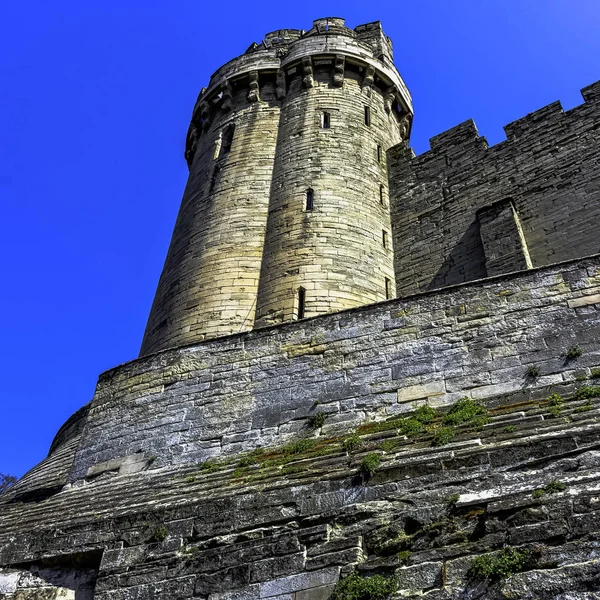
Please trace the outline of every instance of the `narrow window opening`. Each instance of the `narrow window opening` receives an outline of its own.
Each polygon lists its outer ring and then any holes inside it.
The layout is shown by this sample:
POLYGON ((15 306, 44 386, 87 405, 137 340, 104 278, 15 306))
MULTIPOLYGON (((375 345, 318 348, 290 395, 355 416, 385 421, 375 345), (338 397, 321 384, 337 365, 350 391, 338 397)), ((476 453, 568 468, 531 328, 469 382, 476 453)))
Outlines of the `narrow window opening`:
POLYGON ((382 185, 381 184, 379 190, 380 204, 383 205, 385 204, 384 199, 384 186, 382 185))
POLYGON ((387 249, 388 245, 388 235, 386 231, 384 230, 382 230, 382 244, 384 249, 387 249))
POLYGON ((370 120, 371 122, 370 113, 370 107, 366 106, 364 108, 364 117, 365 125, 370 126, 370 120))
POLYGON ((231 150, 235 129, 235 125, 232 124, 226 128, 223 134, 222 139, 220 155, 222 156, 230 152, 231 150))
POLYGON ((325 31, 329 31, 329 25, 328 22, 325 26, 325 31))
POLYGON ((377 147, 377 160, 380 164, 382 160, 382 148, 379 144, 377 147))
POLYGON ((330 127, 330 113, 328 112, 323 112, 321 116, 321 122, 322 128, 327 129, 331 128, 330 127))
POLYGON ((313 190, 309 188, 306 192, 306 211, 312 211, 314 207, 314 194, 313 190))
POLYGON ((385 280, 385 296, 386 300, 391 298, 391 283, 390 279, 386 277, 385 280))
POLYGON ((221 170, 219 165, 215 165, 210 182, 209 193, 212 193, 216 184, 220 171, 221 170))
POLYGON ((305 315, 305 306, 306 290, 301 286, 298 290, 298 304, 297 319, 303 319, 305 315))

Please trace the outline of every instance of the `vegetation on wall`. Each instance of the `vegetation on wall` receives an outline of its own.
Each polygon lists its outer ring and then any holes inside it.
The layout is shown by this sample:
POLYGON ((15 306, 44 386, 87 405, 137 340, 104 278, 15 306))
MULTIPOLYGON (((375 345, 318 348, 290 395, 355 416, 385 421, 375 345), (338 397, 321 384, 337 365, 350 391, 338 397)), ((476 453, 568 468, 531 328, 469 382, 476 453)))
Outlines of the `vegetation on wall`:
POLYGON ((469 577, 476 579, 485 579, 498 580, 506 578, 514 574, 530 568, 533 557, 531 551, 511 547, 507 547, 497 553, 481 555, 474 559, 469 570, 469 577))
POLYGON ((385 600, 391 596, 397 589, 397 581, 392 577, 385 577, 381 575, 374 575, 370 577, 362 577, 355 573, 345 578, 340 580, 336 586, 329 600, 385 600))

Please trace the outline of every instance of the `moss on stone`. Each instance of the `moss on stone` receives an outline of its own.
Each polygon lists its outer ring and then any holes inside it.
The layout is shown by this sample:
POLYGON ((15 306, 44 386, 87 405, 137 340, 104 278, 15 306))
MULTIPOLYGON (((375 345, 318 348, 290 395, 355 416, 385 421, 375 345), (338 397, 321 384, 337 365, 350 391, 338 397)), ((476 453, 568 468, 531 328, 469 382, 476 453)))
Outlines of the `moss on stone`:
POLYGON ((330 600, 385 600, 391 596, 397 590, 397 582, 395 578, 391 577, 385 577, 381 575, 374 575, 370 577, 362 577, 355 573, 345 578, 340 580, 336 585, 330 600))
POLYGON ((168 535, 168 531, 167 527, 163 526, 157 526, 154 530, 152 535, 152 539, 155 541, 160 542, 164 541, 167 537, 168 535))
POLYGON ((456 432, 454 427, 450 426, 443 426, 445 427, 440 427, 435 430, 432 441, 432 446, 440 446, 445 445, 449 443, 454 439, 456 432))
POLYGON ((417 419, 412 417, 403 420, 400 425, 399 431, 402 435, 406 435, 408 437, 415 437, 422 433, 425 429, 423 423, 417 419))
POLYGON ((363 459, 360 466, 361 472, 368 477, 372 477, 375 473, 379 467, 381 462, 381 458, 379 454, 373 452, 366 455, 363 459))
POLYGON ((574 360, 578 358, 583 355, 584 351, 582 347, 578 345, 574 345, 574 346, 569 347, 567 351, 566 352, 566 356, 568 360, 574 360))
POLYGON ((460 498, 460 493, 456 493, 449 495, 446 499, 446 505, 451 508, 455 506, 460 498))
POLYGON ((342 448, 349 454, 359 449, 362 445, 362 440, 358 434, 353 434, 343 440, 342 444, 342 448))
POLYGON ((282 447, 282 454, 285 456, 292 456, 301 454, 311 449, 316 445, 316 440, 308 438, 304 438, 297 441, 282 447))
POLYGON ((574 400, 579 400, 596 398, 600 397, 600 386, 581 386, 575 393, 573 397, 574 400))
POLYGON ((465 424, 471 424, 479 426, 488 422, 487 409, 478 402, 468 397, 464 397, 456 402, 444 417, 442 422, 446 425, 450 425, 455 426, 465 424))
POLYGON ((485 579, 500 580, 527 569, 531 561, 532 556, 530 551, 511 547, 502 549, 498 554, 488 554, 482 555, 474 559, 469 570, 468 575, 474 579, 485 579))
POLYGON ((436 411, 428 405, 424 405, 414 410, 413 418, 422 423, 427 424, 433 422, 436 416, 436 411))
POLYGON ((543 488, 536 489, 533 493, 533 498, 539 498, 547 494, 551 494, 558 493, 562 492, 566 490, 568 486, 562 482, 558 480, 552 480, 543 488))
POLYGON ((217 462, 212 459, 208 459, 200 463, 199 467, 200 471, 207 472, 213 472, 217 471, 219 467, 217 462))
POLYGON ((381 449, 385 452, 392 452, 397 448, 399 444, 399 440, 397 439, 389 439, 384 441, 381 445, 381 449))
POLYGON ((553 394, 548 397, 549 413, 554 417, 558 417, 561 413, 563 408, 564 402, 563 398, 558 394, 553 394))
POLYGON ((321 428, 324 424, 328 415, 322 411, 318 411, 310 416, 307 421, 308 427, 313 430, 321 428))

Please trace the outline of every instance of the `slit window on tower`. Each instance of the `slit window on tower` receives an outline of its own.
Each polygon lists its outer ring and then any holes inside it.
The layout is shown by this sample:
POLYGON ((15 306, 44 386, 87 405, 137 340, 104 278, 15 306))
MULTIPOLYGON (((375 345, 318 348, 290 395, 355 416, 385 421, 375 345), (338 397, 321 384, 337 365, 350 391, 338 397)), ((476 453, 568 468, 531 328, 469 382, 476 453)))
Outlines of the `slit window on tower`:
POLYGON ((321 125, 323 129, 329 129, 330 127, 330 113, 328 112, 323 112, 321 116, 321 125))
POLYGON ((383 205, 384 205, 384 186, 382 185, 380 185, 379 190, 379 196, 380 204, 383 205))
POLYGON ((391 297, 391 283, 390 279, 386 277, 385 280, 385 297, 386 299, 390 299, 391 297))
POLYGON ((301 286, 298 290, 298 298, 297 319, 303 319, 305 315, 305 310, 306 290, 301 286))
POLYGON ((371 118, 370 111, 370 107, 366 106, 364 108, 364 119, 365 125, 370 126, 371 118))
POLYGON ((231 150, 235 129, 235 125, 232 124, 226 128, 223 134, 222 139, 221 150, 220 155, 222 156, 230 152, 231 150))
POLYGON ((313 191, 310 187, 306 192, 306 203, 305 207, 306 211, 312 211, 314 207, 314 193, 313 191))
POLYGON ((382 245, 384 249, 387 249, 388 245, 388 235, 386 231, 384 230, 382 230, 382 245))
POLYGON ((382 160, 382 148, 379 144, 377 147, 377 160, 380 164, 382 160))

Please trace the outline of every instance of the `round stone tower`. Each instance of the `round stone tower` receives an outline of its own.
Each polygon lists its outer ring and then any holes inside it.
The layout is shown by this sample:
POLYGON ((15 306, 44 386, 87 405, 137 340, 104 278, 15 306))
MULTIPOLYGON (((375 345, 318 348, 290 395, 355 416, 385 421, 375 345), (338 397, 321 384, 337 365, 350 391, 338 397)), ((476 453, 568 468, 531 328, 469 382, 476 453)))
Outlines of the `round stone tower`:
POLYGON ((309 31, 281 30, 268 34, 260 45, 253 43, 244 55, 237 57, 216 71, 196 102, 187 138, 186 153, 190 174, 142 344, 141 355, 246 330, 380 301, 393 296, 395 290, 386 162, 386 150, 408 139, 412 117, 411 97, 393 64, 392 45, 377 21, 348 30, 342 18, 317 19, 309 31))

